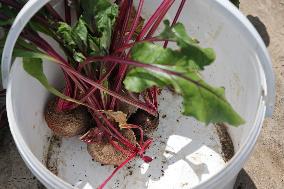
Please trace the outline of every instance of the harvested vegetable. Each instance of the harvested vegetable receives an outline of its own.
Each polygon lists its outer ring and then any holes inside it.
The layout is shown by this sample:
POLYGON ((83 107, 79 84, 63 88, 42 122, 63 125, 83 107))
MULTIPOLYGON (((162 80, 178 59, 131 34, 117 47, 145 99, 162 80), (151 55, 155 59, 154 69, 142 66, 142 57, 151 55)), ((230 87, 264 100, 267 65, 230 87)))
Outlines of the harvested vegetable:
MULTIPOLYGON (((26 72, 39 81, 46 89, 59 98, 59 100, 49 102, 45 115, 48 126, 58 135, 66 137, 74 136, 86 131, 79 139, 88 144, 88 151, 93 158, 100 163, 118 165, 112 175, 98 188, 103 188, 116 172, 134 158, 138 156, 148 163, 152 161, 152 158, 144 155, 154 139, 145 136, 150 132, 154 132, 159 123, 158 104, 159 92, 165 88, 170 88, 176 93, 183 97, 182 115, 191 116, 206 124, 215 123, 227 123, 237 127, 245 122, 225 98, 225 88, 211 86, 202 79, 200 72, 215 61, 216 56, 213 49, 202 47, 197 40, 187 34, 186 28, 178 20, 184 6, 189 1, 181 0, 180 5, 172 22, 163 19, 174 3, 174 0, 163 0, 159 6, 149 18, 142 18, 143 4, 150 3, 143 0, 138 0, 138 6, 134 7, 134 0, 117 0, 113 2, 106 0, 85 0, 83 1, 72 1, 71 7, 65 0, 65 18, 61 17, 49 4, 34 16, 22 33, 16 45, 13 57, 23 57, 23 66, 26 72), (60 67, 64 75, 64 90, 59 90, 50 85, 43 71, 43 60, 47 60, 56 64, 60 67), (56 40, 64 52, 64 56, 58 52, 39 34, 44 34, 56 40), (67 120, 66 124, 58 123, 58 120, 67 120), (158 27, 163 28, 163 32, 157 33, 158 27), (75 19, 71 19, 72 12, 76 13, 75 19), (177 48, 171 48, 167 45, 172 44, 177 48)), ((0 25, 4 30, 6 35, 17 12, 24 5, 22 0, 0 0, 0 25)), ((0 46, 4 44, 2 39, 0 46)))
POLYGON ((45 114, 45 119, 49 128, 53 131, 55 135, 63 137, 73 137, 78 135, 83 134, 91 127, 91 118, 86 107, 80 106, 74 109, 58 112, 56 110, 56 100, 52 100, 48 103, 45 114))
MULTIPOLYGON (((129 156, 130 155, 128 151, 127 152, 127 147, 122 144, 118 142, 118 143, 114 141, 101 141, 99 142, 95 142, 88 144, 87 148, 89 153, 92 157, 94 159, 98 162, 107 165, 116 165, 118 166, 124 162, 129 156), (117 148, 121 148, 121 150, 115 149, 114 144, 117 148)), ((125 129, 120 133, 133 144, 135 145, 136 143, 136 139, 135 135, 133 131, 129 129, 125 129)))

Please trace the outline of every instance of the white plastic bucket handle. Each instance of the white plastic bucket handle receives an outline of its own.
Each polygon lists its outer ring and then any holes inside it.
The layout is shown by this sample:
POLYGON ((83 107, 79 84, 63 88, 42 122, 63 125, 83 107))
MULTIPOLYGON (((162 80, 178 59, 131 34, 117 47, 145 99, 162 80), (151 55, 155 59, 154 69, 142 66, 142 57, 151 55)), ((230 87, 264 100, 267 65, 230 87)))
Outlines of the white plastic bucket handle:
POLYGON ((12 55, 16 42, 22 31, 31 18, 45 5, 52 0, 29 0, 24 6, 18 14, 14 21, 13 25, 11 27, 6 40, 5 45, 3 50, 1 67, 2 77, 2 82, 3 88, 7 88, 9 78, 9 74, 12 63, 12 55))
MULTIPOLYGON (((12 62, 12 55, 14 47, 19 36, 26 25, 33 16, 45 5, 52 0, 29 0, 22 9, 17 16, 11 28, 7 37, 5 45, 3 51, 1 68, 2 74, 2 80, 3 88, 7 88, 9 78, 9 74, 12 62)), ((264 97, 266 104, 266 116, 272 116, 274 108, 275 100, 275 80, 270 58, 263 42, 262 42, 261 48, 263 52, 263 57, 265 61, 261 61, 262 66, 265 73, 267 88, 267 93, 264 97)), ((258 34, 255 29, 255 33, 257 36, 258 40, 262 40, 258 34)))

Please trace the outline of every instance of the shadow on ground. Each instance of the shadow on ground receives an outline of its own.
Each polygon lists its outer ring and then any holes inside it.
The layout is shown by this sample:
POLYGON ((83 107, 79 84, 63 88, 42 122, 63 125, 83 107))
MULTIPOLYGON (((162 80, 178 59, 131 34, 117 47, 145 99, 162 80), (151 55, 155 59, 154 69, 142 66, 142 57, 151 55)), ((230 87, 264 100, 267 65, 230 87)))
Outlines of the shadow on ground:
POLYGON ((237 178, 237 180, 235 184, 234 189, 257 189, 257 188, 254 183, 253 181, 248 174, 244 169, 242 169, 239 174, 237 178))
POLYGON ((262 38, 267 48, 269 46, 270 42, 270 37, 268 33, 267 29, 265 25, 259 18, 260 17, 249 15, 247 17, 250 22, 251 22, 258 32, 262 38))
POLYGON ((0 128, 0 168, 1 172, 0 177, 0 189, 44 189, 44 188, 37 180, 29 170, 26 166, 17 150, 17 149, 14 142, 9 130, 7 126, 6 128, 0 128))

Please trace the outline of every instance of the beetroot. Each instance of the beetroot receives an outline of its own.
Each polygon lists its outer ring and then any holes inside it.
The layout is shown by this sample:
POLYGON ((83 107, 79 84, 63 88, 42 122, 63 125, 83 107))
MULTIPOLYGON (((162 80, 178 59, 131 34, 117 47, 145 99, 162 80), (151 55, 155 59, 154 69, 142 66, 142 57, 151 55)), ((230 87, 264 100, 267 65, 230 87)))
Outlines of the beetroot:
MULTIPOLYGON (((109 141, 99 141, 101 142, 96 142, 88 144, 87 148, 89 153, 92 157, 93 159, 102 164, 109 165, 117 165, 117 166, 123 163, 129 156, 129 155, 117 150, 109 141)), ((136 144, 136 138, 134 132, 130 129, 123 129, 121 132, 124 137, 129 140, 132 144, 136 144)), ((125 146, 119 142, 113 142, 115 143, 120 147, 125 150, 127 150, 125 146)))
POLYGON ((148 134, 152 132, 158 127, 159 121, 159 116, 154 116, 143 110, 139 109, 133 114, 132 114, 128 120, 129 123, 140 126, 147 135, 148 132, 148 134))
POLYGON ((53 99, 48 102, 45 113, 45 119, 49 128, 53 131, 55 135, 63 137, 74 137, 74 136, 82 134, 90 128, 91 124, 91 120, 92 120, 88 112, 87 108, 80 106, 72 110, 63 111, 59 112, 56 111, 56 101, 57 100, 53 99))

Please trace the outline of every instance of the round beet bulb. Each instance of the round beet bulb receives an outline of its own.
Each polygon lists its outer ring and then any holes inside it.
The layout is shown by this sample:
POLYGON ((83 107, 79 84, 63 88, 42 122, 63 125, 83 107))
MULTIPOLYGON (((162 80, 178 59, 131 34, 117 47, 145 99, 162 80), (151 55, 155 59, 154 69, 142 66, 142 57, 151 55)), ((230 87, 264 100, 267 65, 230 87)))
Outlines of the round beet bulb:
POLYGON ((73 137, 82 134, 87 131, 91 124, 91 118, 87 109, 86 107, 80 106, 72 110, 65 111, 59 112, 56 111, 56 102, 58 102, 54 99, 50 101, 49 101, 46 108, 45 115, 45 119, 49 128, 53 131, 55 135, 63 137, 73 137))
POLYGON ((146 134, 148 134, 154 131, 158 127, 159 121, 159 116, 156 117, 143 110, 139 109, 133 114, 132 114, 128 120, 128 123, 130 123, 141 127, 146 134))
MULTIPOLYGON (((102 164, 107 165, 115 165, 117 166, 124 162, 128 157, 127 155, 119 151, 111 144, 107 141, 104 141, 100 142, 96 142, 89 144, 88 144, 87 148, 89 153, 92 157, 93 159, 102 164)), ((136 139, 135 135, 133 131, 129 129, 123 129, 121 132, 124 137, 129 140, 131 144, 136 144, 136 139)), ((126 147, 122 144, 118 142, 118 145, 127 151, 127 147, 126 147)))

